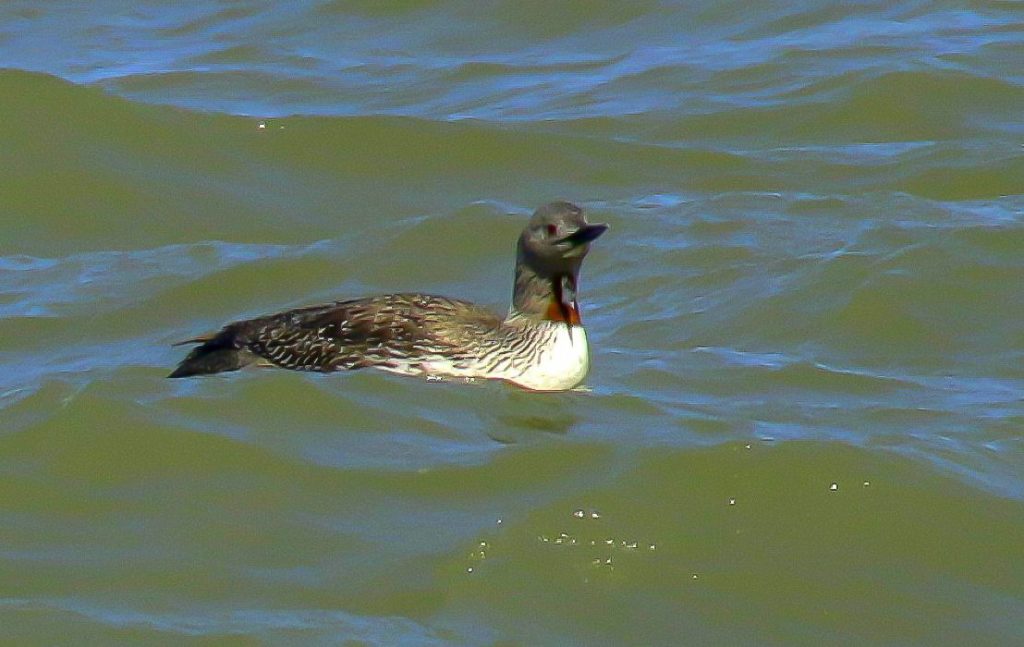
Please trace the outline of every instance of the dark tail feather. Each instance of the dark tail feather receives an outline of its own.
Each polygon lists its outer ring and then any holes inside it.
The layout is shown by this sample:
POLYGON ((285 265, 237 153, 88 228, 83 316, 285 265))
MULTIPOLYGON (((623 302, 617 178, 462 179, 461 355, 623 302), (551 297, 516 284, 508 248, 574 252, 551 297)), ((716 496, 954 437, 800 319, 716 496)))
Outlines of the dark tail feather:
POLYGON ((217 337, 207 341, 193 350, 168 377, 175 378, 217 373, 238 370, 254 362, 258 358, 250 352, 244 349, 238 349, 228 340, 217 337))

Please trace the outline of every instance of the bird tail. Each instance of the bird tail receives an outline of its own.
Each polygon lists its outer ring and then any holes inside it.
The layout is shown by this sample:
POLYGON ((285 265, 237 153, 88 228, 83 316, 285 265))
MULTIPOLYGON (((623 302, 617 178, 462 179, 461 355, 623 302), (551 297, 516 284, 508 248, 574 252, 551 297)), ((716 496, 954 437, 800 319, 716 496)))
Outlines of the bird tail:
POLYGON ((218 373, 238 370, 256 361, 257 357, 252 353, 244 348, 238 348, 235 342, 235 336, 230 331, 225 330, 215 336, 195 338, 174 344, 200 343, 201 345, 192 350, 189 354, 168 377, 175 378, 218 373))

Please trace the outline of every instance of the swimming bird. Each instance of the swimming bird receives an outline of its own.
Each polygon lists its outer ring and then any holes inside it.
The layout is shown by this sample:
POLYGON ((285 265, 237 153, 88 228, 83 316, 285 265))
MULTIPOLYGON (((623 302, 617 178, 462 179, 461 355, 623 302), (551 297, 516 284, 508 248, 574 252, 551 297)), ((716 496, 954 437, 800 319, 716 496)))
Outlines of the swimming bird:
POLYGON ((169 376, 175 378, 237 370, 249 365, 274 366, 292 370, 326 372, 373 367, 394 373, 438 379, 455 378, 503 380, 529 390, 554 391, 571 389, 581 383, 589 370, 589 349, 577 298, 580 268, 592 242, 607 230, 608 225, 588 223, 581 208, 568 202, 553 202, 537 209, 518 238, 512 303, 505 317, 468 301, 417 293, 388 294, 299 308, 226 325, 218 332, 180 342, 199 344, 169 376))

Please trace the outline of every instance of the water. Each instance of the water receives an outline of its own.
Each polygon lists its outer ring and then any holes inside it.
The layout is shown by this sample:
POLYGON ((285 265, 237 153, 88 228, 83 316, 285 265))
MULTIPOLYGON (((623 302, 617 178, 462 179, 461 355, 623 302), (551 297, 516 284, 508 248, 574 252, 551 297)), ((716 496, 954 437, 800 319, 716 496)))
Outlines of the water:
POLYGON ((1024 127, 1024 15, 1018 2, 760 3, 406 2, 5 3, 0 9, 0 515, 0 635, 10 644, 998 644, 1024 641, 1024 327, 1024 127), (582 296, 594 354, 586 391, 538 396, 498 386, 441 385, 368 372, 327 376, 261 371, 195 380, 165 380, 184 351, 169 345, 238 318, 311 303, 384 291, 423 290, 508 307, 513 241, 531 209, 556 197, 576 201, 613 230, 597 242, 584 268, 582 296))

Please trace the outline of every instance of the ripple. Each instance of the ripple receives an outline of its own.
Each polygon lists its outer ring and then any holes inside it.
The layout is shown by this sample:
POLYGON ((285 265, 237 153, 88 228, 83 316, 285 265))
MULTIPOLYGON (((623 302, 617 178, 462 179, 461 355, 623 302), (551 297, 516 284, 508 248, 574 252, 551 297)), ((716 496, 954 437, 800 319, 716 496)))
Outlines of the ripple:
POLYGON ((34 611, 51 610, 69 613, 107 627, 136 629, 155 637, 174 635, 181 637, 212 636, 248 636, 279 639, 289 636, 321 636, 325 638, 343 635, 350 639, 375 643, 438 645, 450 643, 429 628, 406 618, 365 616, 332 610, 306 610, 259 608, 240 609, 229 611, 205 610, 167 612, 139 610, 128 607, 104 606, 72 598, 52 599, 8 598, 0 602, 6 610, 34 611))
POLYGON ((5 638, 19 644, 223 639, 289 642, 615 644, 677 642, 681 626, 696 643, 804 642, 826 634, 851 643, 1011 643, 1021 635, 1021 391, 1024 387, 1022 264, 1020 20, 1009 3, 985 2, 953 8, 909 0, 887 4, 767 3, 754 12, 736 3, 503 2, 489 6, 441 0, 221 4, 205 1, 186 5, 150 3, 121 9, 55 2, 32 10, 0 4, 3 181, 0 186, 0 569, 9 588, 27 594, 0 603, 5 638), (239 318, 332 299, 398 290, 424 290, 506 307, 515 237, 533 207, 558 197, 577 201, 612 228, 587 257, 581 292, 593 363, 585 388, 562 394, 527 394, 501 385, 434 384, 369 371, 323 376, 263 370, 174 382, 164 377, 186 350, 168 345, 239 318))

